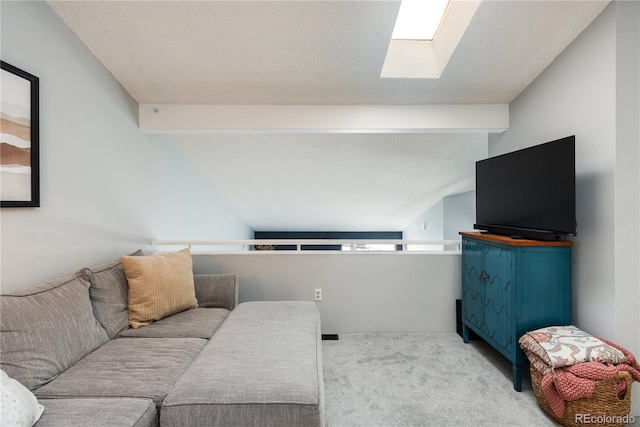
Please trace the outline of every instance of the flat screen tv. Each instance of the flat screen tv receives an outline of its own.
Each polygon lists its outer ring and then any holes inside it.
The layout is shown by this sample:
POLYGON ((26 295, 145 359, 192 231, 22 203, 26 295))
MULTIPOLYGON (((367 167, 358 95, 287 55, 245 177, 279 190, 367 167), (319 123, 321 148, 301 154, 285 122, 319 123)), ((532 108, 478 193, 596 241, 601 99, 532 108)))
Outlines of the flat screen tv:
POLYGON ((520 238, 539 240, 559 240, 571 235, 577 235, 577 227, 575 211, 575 135, 476 162, 476 220, 475 229, 497 234, 520 238))

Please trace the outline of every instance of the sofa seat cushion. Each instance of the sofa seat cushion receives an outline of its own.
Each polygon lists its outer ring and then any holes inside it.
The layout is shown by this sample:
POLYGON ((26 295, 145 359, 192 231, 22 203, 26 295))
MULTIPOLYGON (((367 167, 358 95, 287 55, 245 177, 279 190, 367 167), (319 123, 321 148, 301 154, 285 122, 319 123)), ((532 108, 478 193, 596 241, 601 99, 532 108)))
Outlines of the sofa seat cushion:
POLYGON ((39 398, 98 397, 131 397, 152 399, 158 407, 180 377, 208 341, 195 338, 141 338, 137 339, 117 339, 111 341, 87 356, 49 383, 33 392, 39 398))
POLYGON ((39 286, 25 289, 0 296, 0 359, 2 367, 8 375, 32 390, 50 381, 91 352, 109 341, 109 337, 94 316, 89 294, 89 282, 86 276, 74 275, 54 280, 39 286))
POLYGON ((68 399, 41 399, 46 408, 43 415, 34 427, 85 427, 90 426, 113 427, 158 427, 158 420, 156 406, 152 400, 146 399, 118 398, 72 398, 68 399))
POLYGON ((324 388, 322 375, 320 321, 317 308, 313 302, 247 302, 239 305, 229 316, 194 362, 183 375, 166 399, 161 410, 160 421, 164 427, 175 426, 202 425, 202 420, 207 420, 207 425, 252 426, 322 426, 324 410, 324 388))
MULTIPOLYGON (((115 337, 117 333, 129 326, 128 319, 128 285, 123 266, 120 258, 81 270, 81 273, 85 274, 89 277, 91 285, 89 291, 95 317, 103 327, 111 339, 115 337)), ((143 252, 139 250, 129 255, 132 256, 142 256, 143 252)))
POLYGON ((194 308, 173 315, 139 328, 128 328, 119 333, 117 337, 162 338, 196 338, 209 339, 229 315, 229 311, 225 309, 207 308, 194 308))

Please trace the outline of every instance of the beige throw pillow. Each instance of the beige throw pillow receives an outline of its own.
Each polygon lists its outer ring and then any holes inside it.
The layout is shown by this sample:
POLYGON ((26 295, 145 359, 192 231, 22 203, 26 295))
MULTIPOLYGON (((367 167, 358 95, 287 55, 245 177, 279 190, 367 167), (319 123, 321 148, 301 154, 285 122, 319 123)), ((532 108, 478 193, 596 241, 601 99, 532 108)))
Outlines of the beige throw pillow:
POLYGON ((165 317, 197 306, 192 268, 192 261, 189 249, 185 249, 177 252, 167 253, 158 253, 148 256, 125 256, 121 258, 128 284, 128 301, 129 323, 134 329, 165 317))

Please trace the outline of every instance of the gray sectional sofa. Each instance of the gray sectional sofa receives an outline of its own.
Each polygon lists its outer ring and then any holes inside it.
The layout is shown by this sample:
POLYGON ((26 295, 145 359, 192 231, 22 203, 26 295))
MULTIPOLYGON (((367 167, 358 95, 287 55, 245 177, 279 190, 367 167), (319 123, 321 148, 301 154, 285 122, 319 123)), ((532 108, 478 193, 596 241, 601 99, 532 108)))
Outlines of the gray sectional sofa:
POLYGON ((0 296, 0 362, 4 371, 32 391, 46 410, 35 426, 297 426, 322 426, 324 422, 324 390, 322 369, 320 320, 317 308, 313 302, 248 302, 238 305, 238 279, 233 275, 205 275, 193 276, 198 306, 136 329, 128 327, 127 306, 127 282, 120 260, 115 260, 35 287, 0 296))

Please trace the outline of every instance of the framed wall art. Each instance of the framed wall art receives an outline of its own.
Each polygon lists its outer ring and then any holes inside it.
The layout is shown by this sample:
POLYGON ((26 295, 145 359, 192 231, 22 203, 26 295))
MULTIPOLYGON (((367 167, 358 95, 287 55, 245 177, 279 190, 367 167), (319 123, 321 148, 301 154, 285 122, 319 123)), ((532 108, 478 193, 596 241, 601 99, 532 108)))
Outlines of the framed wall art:
POLYGON ((40 207, 39 168, 39 78, 34 76, 1 60, 0 88, 0 207, 40 207))

